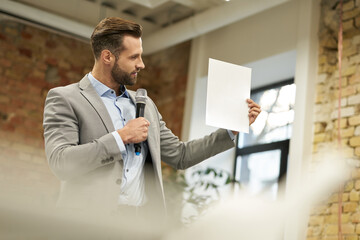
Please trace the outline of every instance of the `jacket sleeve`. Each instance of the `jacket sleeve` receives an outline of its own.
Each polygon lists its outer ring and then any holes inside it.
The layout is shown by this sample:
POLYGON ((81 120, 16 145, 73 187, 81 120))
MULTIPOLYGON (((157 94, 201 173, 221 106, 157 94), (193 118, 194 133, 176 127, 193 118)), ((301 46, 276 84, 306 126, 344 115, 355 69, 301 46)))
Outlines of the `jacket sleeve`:
POLYGON ((180 141, 178 137, 173 134, 171 130, 167 128, 165 123, 162 119, 162 115, 158 112, 159 121, 160 125, 160 138, 161 158, 164 162, 177 169, 185 169, 197 164, 210 157, 227 150, 235 146, 234 141, 230 137, 227 131, 228 130, 220 129, 202 138, 186 142, 180 141))
POLYGON ((48 162, 51 169, 58 178, 62 180, 68 180, 87 173, 95 169, 111 163, 117 160, 115 156, 121 156, 120 151, 113 136, 109 133, 99 138, 84 144, 80 144, 79 125, 79 121, 66 93, 59 88, 49 90, 45 103, 43 125, 44 129, 45 149, 48 162))

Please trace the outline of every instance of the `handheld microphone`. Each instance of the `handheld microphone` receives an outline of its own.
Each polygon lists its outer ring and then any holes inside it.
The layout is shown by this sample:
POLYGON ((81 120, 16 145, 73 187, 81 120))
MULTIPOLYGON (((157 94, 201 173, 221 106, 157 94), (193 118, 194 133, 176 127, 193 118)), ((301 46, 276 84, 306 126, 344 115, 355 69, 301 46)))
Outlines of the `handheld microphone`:
MULTIPOLYGON (((146 89, 138 88, 140 89, 137 89, 135 98, 136 102, 136 118, 140 117, 144 117, 145 107, 146 103, 147 93, 146 89)), ((135 149, 135 153, 138 157, 140 155, 141 151, 141 145, 140 143, 136 143, 137 144, 134 144, 135 149)))

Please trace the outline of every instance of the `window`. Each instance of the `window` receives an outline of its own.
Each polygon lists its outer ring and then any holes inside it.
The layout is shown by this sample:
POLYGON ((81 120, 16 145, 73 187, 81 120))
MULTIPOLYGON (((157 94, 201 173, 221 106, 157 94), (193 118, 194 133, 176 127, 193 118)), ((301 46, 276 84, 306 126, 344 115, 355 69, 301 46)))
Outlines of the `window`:
POLYGON ((286 173, 289 147, 289 141, 292 131, 292 125, 294 117, 295 87, 293 78, 273 85, 257 89, 251 92, 251 98, 261 105, 262 111, 255 123, 251 126, 249 134, 238 134, 234 173, 235 180, 239 181, 246 190, 253 194, 261 194, 273 199, 277 198, 279 191, 279 180, 284 178, 286 173))

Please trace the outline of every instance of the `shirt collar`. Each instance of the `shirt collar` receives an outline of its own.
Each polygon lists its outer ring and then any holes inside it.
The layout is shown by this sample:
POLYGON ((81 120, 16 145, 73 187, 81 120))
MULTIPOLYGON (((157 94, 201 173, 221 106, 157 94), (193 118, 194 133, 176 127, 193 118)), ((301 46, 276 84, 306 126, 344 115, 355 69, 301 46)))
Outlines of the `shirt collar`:
MULTIPOLYGON (((103 96, 104 95, 108 92, 114 91, 115 90, 111 89, 107 86, 102 83, 98 80, 89 72, 88 75, 88 77, 95 90, 99 95, 99 96, 103 96)), ((129 94, 125 86, 123 85, 121 85, 121 89, 122 95, 121 93, 120 97, 124 97, 129 98, 129 94)))

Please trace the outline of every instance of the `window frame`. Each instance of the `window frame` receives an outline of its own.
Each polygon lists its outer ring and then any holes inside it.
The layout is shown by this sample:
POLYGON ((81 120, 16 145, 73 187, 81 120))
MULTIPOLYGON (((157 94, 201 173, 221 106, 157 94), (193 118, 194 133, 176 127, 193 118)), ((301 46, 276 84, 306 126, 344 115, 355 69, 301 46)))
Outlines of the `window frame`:
MULTIPOLYGON (((240 148, 238 146, 240 134, 238 134, 236 140, 236 149, 235 154, 234 165, 233 176, 236 181, 236 176, 238 161, 238 157, 241 156, 268 151, 273 150, 280 150, 281 154, 280 155, 280 165, 279 172, 278 183, 282 180, 286 174, 287 170, 289 150, 290 143, 290 139, 283 140, 274 142, 262 144, 257 144, 240 148)), ((294 84, 294 78, 290 78, 279 82, 261 87, 251 90, 250 96, 253 94, 264 91, 292 84, 294 84)))

